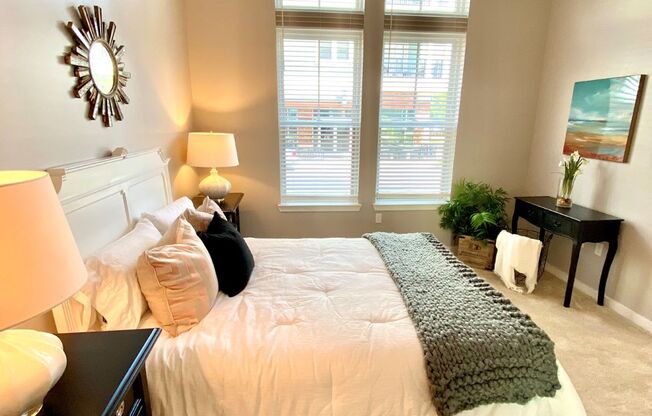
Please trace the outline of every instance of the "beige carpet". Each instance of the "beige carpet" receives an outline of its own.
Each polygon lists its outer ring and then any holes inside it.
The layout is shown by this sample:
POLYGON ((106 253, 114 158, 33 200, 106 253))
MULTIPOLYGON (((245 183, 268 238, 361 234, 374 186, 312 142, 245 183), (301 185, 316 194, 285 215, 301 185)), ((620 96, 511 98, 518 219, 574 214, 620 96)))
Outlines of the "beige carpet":
POLYGON ((505 287, 497 276, 490 272, 477 270, 480 274, 509 298, 523 311, 529 314, 536 323, 546 331, 555 343, 557 356, 569 375, 583 402, 589 416, 652 415, 652 335, 605 307, 598 306, 595 300, 575 290, 573 296, 571 308, 563 308, 562 302, 566 284, 548 273, 543 275, 535 291, 528 296, 511 291, 505 287))

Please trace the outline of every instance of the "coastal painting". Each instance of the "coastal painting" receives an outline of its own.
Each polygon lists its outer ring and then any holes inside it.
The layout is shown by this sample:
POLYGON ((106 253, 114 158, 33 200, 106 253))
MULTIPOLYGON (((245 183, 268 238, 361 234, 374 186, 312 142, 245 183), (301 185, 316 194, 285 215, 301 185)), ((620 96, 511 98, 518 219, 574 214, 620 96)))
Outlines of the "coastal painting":
POLYGON ((632 75, 622 77, 585 81, 575 83, 563 152, 569 154, 578 151, 582 157, 618 162, 626 162, 630 143, 635 125, 643 85, 645 80, 643 75, 632 75))

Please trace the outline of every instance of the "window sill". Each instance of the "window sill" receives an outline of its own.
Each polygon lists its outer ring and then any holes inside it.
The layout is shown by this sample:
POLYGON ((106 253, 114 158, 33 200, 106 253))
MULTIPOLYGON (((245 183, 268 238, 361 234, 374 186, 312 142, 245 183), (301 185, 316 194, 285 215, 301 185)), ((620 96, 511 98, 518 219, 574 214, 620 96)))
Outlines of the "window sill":
POLYGON ((436 211, 440 205, 444 204, 444 201, 403 201, 397 200, 395 201, 377 201, 373 205, 375 211, 436 211))
POLYGON ((346 204, 330 204, 326 203, 322 204, 289 204, 279 204, 278 208, 280 212, 355 212, 360 211, 361 205, 356 203, 346 204))

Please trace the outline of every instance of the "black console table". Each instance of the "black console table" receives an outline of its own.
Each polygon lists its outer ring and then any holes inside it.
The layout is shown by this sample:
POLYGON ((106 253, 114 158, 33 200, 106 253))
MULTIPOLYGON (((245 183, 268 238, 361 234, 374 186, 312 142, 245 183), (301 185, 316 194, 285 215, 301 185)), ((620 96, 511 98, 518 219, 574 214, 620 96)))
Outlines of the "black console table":
POLYGON ((606 285, 610 268, 617 250, 619 230, 623 219, 577 205, 574 205, 570 208, 557 208, 555 198, 544 196, 535 197, 516 197, 514 214, 512 220, 512 232, 516 233, 519 218, 523 218, 532 224, 540 228, 539 238, 542 242, 546 231, 569 238, 573 241, 573 246, 564 301, 564 306, 569 308, 571 300, 577 265, 582 244, 586 242, 608 242, 609 246, 605 261, 600 278, 597 303, 603 306, 606 285))

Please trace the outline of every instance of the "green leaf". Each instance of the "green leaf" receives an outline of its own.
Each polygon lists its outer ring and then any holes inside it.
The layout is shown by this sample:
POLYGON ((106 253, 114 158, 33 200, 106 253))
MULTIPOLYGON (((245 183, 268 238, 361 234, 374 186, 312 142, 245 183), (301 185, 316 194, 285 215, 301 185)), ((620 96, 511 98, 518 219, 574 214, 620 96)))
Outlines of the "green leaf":
POLYGON ((482 212, 476 213, 471 216, 471 224, 473 228, 478 229, 482 227, 486 227, 488 225, 492 225, 496 226, 497 222, 494 216, 491 212, 484 211, 482 212))
POLYGON ((440 215, 440 226, 457 234, 469 235, 481 240, 494 239, 501 230, 507 228, 507 216, 505 212, 505 205, 509 198, 506 192, 501 188, 494 189, 486 183, 461 180, 453 185, 452 195, 449 201, 437 209, 440 215))

